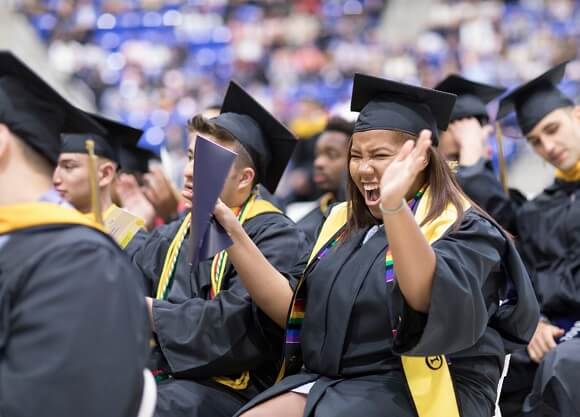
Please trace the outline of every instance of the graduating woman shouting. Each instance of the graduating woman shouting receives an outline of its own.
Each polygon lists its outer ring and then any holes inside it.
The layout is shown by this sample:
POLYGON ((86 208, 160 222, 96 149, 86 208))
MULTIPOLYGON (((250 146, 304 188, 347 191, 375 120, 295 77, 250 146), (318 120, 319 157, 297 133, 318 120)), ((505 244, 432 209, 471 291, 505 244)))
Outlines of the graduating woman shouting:
POLYGON ((285 278, 266 262, 226 206, 218 203, 214 214, 235 241, 229 250, 230 258, 256 304, 277 323, 286 328, 285 355, 278 383, 255 398, 237 414, 246 417, 269 416, 279 417, 382 416, 491 416, 504 360, 505 340, 525 345, 532 335, 538 318, 538 308, 528 276, 509 237, 462 193, 443 159, 436 149, 438 129, 445 129, 456 97, 449 94, 359 74, 355 76, 351 109, 360 112, 349 149, 349 192, 347 203, 335 206, 322 227, 303 277, 294 294, 285 278))

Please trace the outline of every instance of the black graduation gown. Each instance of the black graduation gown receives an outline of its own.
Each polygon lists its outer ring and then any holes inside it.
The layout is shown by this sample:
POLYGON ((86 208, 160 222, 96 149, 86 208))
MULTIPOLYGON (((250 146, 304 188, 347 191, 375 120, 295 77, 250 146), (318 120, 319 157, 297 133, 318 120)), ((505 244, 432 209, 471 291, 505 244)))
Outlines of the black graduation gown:
POLYGON ((509 189, 509 196, 507 196, 497 178, 492 166, 491 161, 480 159, 477 163, 472 166, 465 166, 459 165, 457 170, 456 177, 464 192, 474 201, 483 208, 503 227, 512 234, 516 234, 517 211, 527 200, 525 196, 517 190, 509 189))
POLYGON ((311 247, 314 245, 316 238, 320 228, 326 219, 327 215, 321 208, 319 203, 316 207, 309 212, 301 219, 296 223, 297 227, 303 231, 305 236, 311 247))
POLYGON ((497 386, 504 360, 504 336, 523 344, 530 337, 537 321, 537 308, 526 272, 514 247, 495 226, 470 209, 457 231, 451 231, 432 246, 437 256, 431 304, 428 314, 417 313, 404 303, 399 291, 393 291, 385 281, 385 256, 387 242, 382 229, 361 246, 364 233, 360 232, 335 247, 313 267, 309 268, 304 283, 307 289, 305 316, 302 328, 301 343, 304 365, 301 373, 284 378, 281 382, 258 396, 247 405, 237 415, 256 404, 308 382, 317 381, 308 396, 304 417, 381 416, 417 416, 401 369, 400 354, 428 356, 447 353, 462 415, 489 417, 493 412, 497 386), (521 292, 516 316, 499 318, 499 301, 508 277, 517 282, 521 292), (402 305, 398 311, 401 319, 396 338, 392 334, 392 306, 402 305))
POLYGON ((135 254, 140 248, 142 244, 146 241, 148 237, 148 233, 144 229, 140 229, 131 240, 124 249, 124 251, 131 260, 135 254))
POLYGON ((147 365, 149 329, 142 287, 137 285, 138 273, 115 243, 107 236, 83 226, 71 225, 60 226, 53 225, 20 230, 10 234, 0 250, 0 414, 4 417, 21 417, 40 416, 127 417, 136 416, 141 400, 143 384, 143 371, 147 365))
MULTIPOLYGON (((517 213, 517 228, 520 239, 520 251, 533 276, 535 289, 539 301, 542 314, 550 320, 565 318, 580 320, 580 182, 566 182, 557 180, 533 200, 524 205, 517 213)), ((527 400, 529 415, 532 415, 543 407, 560 411, 563 416, 573 415, 570 410, 575 409, 576 415, 580 415, 580 397, 575 394, 580 383, 580 344, 569 341, 558 345, 554 351, 548 354, 538 367, 529 358, 526 351, 519 352, 513 357, 508 376, 504 385, 508 393, 502 400, 502 410, 506 410, 507 417, 518 414, 523 396, 532 390, 527 400), (543 398, 546 404, 538 399, 543 398), (515 408, 518 412, 511 412, 515 408)))
MULTIPOLYGON (((283 332, 254 305, 232 266, 228 266, 219 296, 210 300, 210 272, 211 260, 202 261, 195 272, 191 273, 187 258, 187 242, 185 242, 179 256, 172 286, 167 300, 154 300, 153 315, 158 345, 153 354, 153 369, 168 369, 173 377, 159 384, 157 415, 174 417, 189 416, 230 416, 249 399, 274 382, 283 332), (237 378, 244 370, 250 370, 250 385, 246 390, 236 391, 214 382, 211 377, 230 376, 237 378)), ((266 213, 247 220, 243 228, 273 266, 287 276, 293 285, 303 269, 307 248, 303 235, 286 216, 275 213, 266 213)), ((134 257, 135 263, 156 288, 167 250, 181 222, 180 220, 155 230, 134 257)))
POLYGON ((533 200, 524 205, 517 213, 517 228, 520 242, 520 249, 523 259, 533 272, 535 288, 540 304, 542 313, 550 319, 554 319, 574 313, 580 313, 580 181, 570 183, 557 180, 533 200))
MULTIPOLYGON (((486 169, 481 161, 474 166, 458 170, 458 178, 466 193, 491 214, 505 227, 516 236, 518 248, 531 276, 542 314, 552 320, 564 317, 580 319, 580 182, 565 182, 558 179, 533 200, 524 202, 506 196, 492 171, 486 169)), ((580 383, 580 377, 570 379, 571 373, 559 377, 560 361, 566 361, 566 367, 574 366, 579 370, 574 375, 580 375, 580 350, 569 358, 564 352, 570 352, 571 348, 558 346, 563 352, 553 354, 557 359, 543 362, 540 370, 530 359, 525 348, 512 354, 509 373, 504 383, 500 402, 504 417, 522 416, 522 403, 533 387, 532 395, 536 400, 529 404, 539 404, 536 398, 544 396, 551 403, 553 398, 558 398, 561 410, 576 407, 580 413, 580 403, 576 400, 576 405, 562 404, 564 396, 552 393, 553 386, 546 376, 560 381, 570 387, 577 387, 580 383), (537 370, 538 381, 534 382, 537 370), (538 392, 539 387, 546 391, 538 392), (574 362, 573 357, 579 358, 574 362)))

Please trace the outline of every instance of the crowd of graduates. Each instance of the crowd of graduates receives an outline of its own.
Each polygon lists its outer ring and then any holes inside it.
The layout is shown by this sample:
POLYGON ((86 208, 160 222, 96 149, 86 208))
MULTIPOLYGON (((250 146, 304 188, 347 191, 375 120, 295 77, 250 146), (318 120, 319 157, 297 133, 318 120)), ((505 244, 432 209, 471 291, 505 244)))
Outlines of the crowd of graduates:
POLYGON ((42 80, 42 70, 28 66, 11 52, 0 51, 0 416, 138 416, 147 374, 156 378, 156 416, 319 417, 365 415, 492 417, 500 407, 502 416, 580 416, 580 401, 576 393, 580 361, 580 108, 558 88, 569 61, 563 61, 510 90, 449 74, 431 89, 357 72, 351 81, 350 109, 358 114, 355 121, 330 117, 313 145, 312 178, 321 197, 291 212, 275 193, 298 142, 295 133, 235 81, 230 81, 219 106, 187 115, 188 161, 183 170, 183 188, 178 192, 156 162, 157 156, 137 146, 144 130, 76 108, 42 80), (554 183, 533 199, 507 187, 504 170, 496 174, 489 158, 490 120, 503 119, 514 113, 524 142, 555 169, 554 183), (195 204, 205 201, 196 184, 213 179, 194 176, 195 164, 213 164, 196 154, 201 139, 236 153, 216 203, 212 200, 211 230, 231 241, 208 258, 192 260, 195 204), (497 114, 490 116, 487 103, 499 99, 497 114))

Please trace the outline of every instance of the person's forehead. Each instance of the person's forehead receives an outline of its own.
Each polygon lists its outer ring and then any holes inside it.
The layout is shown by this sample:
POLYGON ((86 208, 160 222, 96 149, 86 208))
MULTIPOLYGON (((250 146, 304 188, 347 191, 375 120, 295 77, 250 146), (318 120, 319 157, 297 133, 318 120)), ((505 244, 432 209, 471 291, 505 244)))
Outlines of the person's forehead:
POLYGON ((357 132, 353 135, 353 139, 352 143, 353 147, 375 148, 379 147, 394 148, 398 148, 405 142, 404 138, 395 131, 387 130, 368 130, 370 131, 357 132))
POLYGON ((542 129, 547 125, 554 122, 562 120, 563 114, 564 116, 565 110, 561 108, 552 111, 543 117, 534 127, 528 134, 527 136, 533 136, 541 133, 542 129))
POLYGON ((320 148, 325 147, 329 147, 347 150, 348 139, 347 135, 341 132, 335 131, 328 131, 321 134, 317 141, 316 147, 320 148))
POLYGON ((67 153, 61 153, 59 156, 59 162, 74 162, 83 163, 87 161, 88 161, 88 155, 79 153, 71 153, 65 152, 67 153))

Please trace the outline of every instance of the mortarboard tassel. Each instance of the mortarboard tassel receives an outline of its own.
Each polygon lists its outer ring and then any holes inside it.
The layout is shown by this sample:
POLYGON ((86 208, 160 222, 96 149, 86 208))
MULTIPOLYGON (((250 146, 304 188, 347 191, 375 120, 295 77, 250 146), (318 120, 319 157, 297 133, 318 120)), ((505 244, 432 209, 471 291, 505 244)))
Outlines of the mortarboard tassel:
POLYGON ((87 152, 89 156, 89 178, 91 190, 91 207, 95 221, 102 226, 104 224, 102 211, 100 205, 100 201, 99 190, 97 180, 97 159, 94 152, 94 148, 95 144, 93 140, 89 139, 85 141, 85 145, 87 152))
POLYGON ((499 122, 496 122, 496 137, 498 154, 500 181, 505 193, 509 195, 509 191, 507 181, 507 175, 506 162, 504 157, 503 148, 503 137, 501 127, 499 122))

